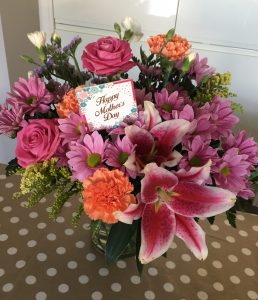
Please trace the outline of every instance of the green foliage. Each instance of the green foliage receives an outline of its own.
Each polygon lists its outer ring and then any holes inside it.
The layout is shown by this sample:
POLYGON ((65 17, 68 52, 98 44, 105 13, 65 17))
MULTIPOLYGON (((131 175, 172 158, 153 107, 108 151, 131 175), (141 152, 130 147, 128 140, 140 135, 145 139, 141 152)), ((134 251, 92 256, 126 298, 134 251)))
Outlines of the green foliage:
POLYGON ((231 107, 234 112, 238 112, 243 113, 244 111, 244 110, 243 106, 239 103, 231 101, 231 107))
POLYGON ((256 170, 254 170, 251 174, 250 179, 253 183, 258 182, 258 168, 257 166, 256 170))
POLYGON ((229 223, 232 227, 236 228, 236 208, 234 207, 232 208, 226 212, 227 219, 229 223))
POLYGON ((121 40, 121 27, 118 23, 114 23, 114 29, 115 31, 118 35, 121 40))
POLYGON ((83 205, 84 204, 80 204, 77 210, 72 218, 72 225, 76 228, 78 225, 79 220, 84 210, 83 205))
POLYGON ((215 216, 211 216, 213 217, 208 217, 207 219, 208 221, 211 225, 214 224, 215 220, 215 216))
POLYGON ((23 169, 19 166, 17 159, 18 158, 15 158, 8 162, 8 165, 6 167, 6 176, 10 176, 17 173, 19 171, 23 169))

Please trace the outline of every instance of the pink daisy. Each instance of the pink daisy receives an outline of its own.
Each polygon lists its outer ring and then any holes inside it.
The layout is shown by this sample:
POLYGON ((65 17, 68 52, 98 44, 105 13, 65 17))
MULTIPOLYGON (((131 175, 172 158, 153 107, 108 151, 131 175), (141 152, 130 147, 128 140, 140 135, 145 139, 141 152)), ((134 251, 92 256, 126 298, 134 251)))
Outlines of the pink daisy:
POLYGON ((199 84, 205 76, 208 76, 214 73, 215 72, 215 68, 211 67, 208 65, 207 64, 207 58, 199 59, 199 54, 197 53, 195 57, 194 61, 190 69, 189 74, 189 75, 194 74, 197 84, 199 84))

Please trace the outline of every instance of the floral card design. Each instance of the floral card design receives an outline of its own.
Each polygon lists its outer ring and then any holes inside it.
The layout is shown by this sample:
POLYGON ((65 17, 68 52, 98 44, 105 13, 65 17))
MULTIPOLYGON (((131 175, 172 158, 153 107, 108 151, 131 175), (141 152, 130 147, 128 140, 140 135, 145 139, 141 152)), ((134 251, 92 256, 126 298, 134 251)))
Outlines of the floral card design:
POLYGON ((81 114, 86 117, 85 118, 90 131, 113 128, 119 127, 121 123, 125 120, 128 122, 134 122, 138 117, 138 113, 133 84, 133 80, 122 80, 88 87, 82 86, 76 88, 76 96, 78 100, 81 114))

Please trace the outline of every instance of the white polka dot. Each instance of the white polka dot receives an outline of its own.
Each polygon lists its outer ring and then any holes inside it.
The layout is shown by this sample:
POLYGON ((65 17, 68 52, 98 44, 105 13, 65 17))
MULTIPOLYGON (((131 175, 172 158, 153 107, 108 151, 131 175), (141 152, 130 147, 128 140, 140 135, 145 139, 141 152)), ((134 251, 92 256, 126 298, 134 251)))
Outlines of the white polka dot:
POLYGON ((18 233, 19 233, 19 235, 23 236, 27 235, 29 231, 27 230, 29 229, 23 228, 21 229, 20 229, 18 233))
POLYGON ((16 268, 20 269, 24 267, 26 264, 26 262, 24 260, 20 260, 16 262, 16 268))
POLYGON ((79 264, 75 261, 70 261, 67 263, 67 267, 70 269, 76 269, 78 265, 79 264))
POLYGON ((65 219, 63 218, 65 217, 60 216, 56 218, 56 222, 59 223, 63 223, 65 219))
POLYGON ((229 220, 225 220, 224 223, 225 225, 230 226, 229 222, 227 221, 229 220))
POLYGON ((56 240, 56 235, 54 233, 50 233, 47 235, 47 239, 50 241, 52 241, 56 240))
POLYGON ((112 283, 111 286, 111 290, 115 292, 120 292, 122 288, 121 284, 117 283, 112 283))
POLYGON ((258 230, 258 225, 254 225, 253 227, 252 225, 252 229, 257 232, 258 230))
POLYGON ((208 298, 208 294, 206 292, 202 291, 198 291, 197 294, 198 299, 203 300, 207 300, 208 298))
POLYGON ((19 222, 21 220, 17 217, 12 217, 11 219, 10 217, 10 222, 14 224, 19 222))
POLYGON ((242 248, 241 251, 244 255, 249 255, 247 256, 251 255, 251 251, 247 248, 242 248))
POLYGON ((149 290, 145 291, 144 295, 147 300, 151 300, 155 299, 155 293, 152 291, 149 290))
POLYGON ((55 276, 57 274, 57 270, 54 268, 49 268, 48 270, 47 268, 46 274, 51 277, 55 276))
POLYGON ((12 207, 8 206, 5 206, 3 209, 4 212, 8 212, 7 213, 12 211, 12 207))
POLYGON ((82 225, 83 229, 88 230, 90 230, 90 224, 88 223, 86 223, 82 225))
POLYGON ((77 241, 75 245, 76 245, 77 248, 84 248, 85 246, 85 242, 81 241, 77 241))
POLYGON ((31 212, 29 215, 30 218, 34 219, 38 217, 38 213, 36 212, 31 212))
POLYGON ((47 207, 46 210, 49 214, 50 213, 52 209, 52 207, 47 207))
POLYGON ((10 255, 15 255, 17 252, 18 251, 17 248, 13 247, 11 247, 7 249, 7 254, 10 255))
POLYGON ((88 253, 86 256, 86 259, 89 261, 94 261, 96 259, 96 255, 92 253, 88 253))
POLYGON ((232 262, 237 262, 238 260, 238 258, 234 255, 230 254, 232 255, 228 255, 228 259, 232 262))
POLYGON ((1 268, 0 269, 0 277, 1 277, 5 274, 5 270, 1 268))
POLYGON ((158 270, 156 268, 152 267, 150 267, 149 269, 148 267, 148 271, 149 275, 154 276, 158 275, 158 270))
POLYGON ((176 265, 173 261, 166 261, 166 263, 165 264, 168 269, 175 269, 176 265))
POLYGON ((31 285, 35 284, 37 280, 35 276, 31 275, 30 275, 25 278, 25 282, 29 285, 31 285))
POLYGON ((183 283, 187 284, 190 283, 191 280, 189 276, 185 275, 181 275, 180 277, 180 281, 183 283))
POLYGON ((174 287, 171 283, 167 282, 168 283, 164 283, 163 288, 166 292, 173 292, 174 291, 174 287))
POLYGON ((61 255, 65 253, 66 251, 67 250, 63 247, 59 247, 56 249, 56 253, 61 255))
POLYGON ((9 292, 13 289, 14 285, 11 283, 8 283, 4 284, 2 288, 3 292, 9 292))
POLYGON ((43 223, 38 223, 37 226, 38 229, 42 229, 46 228, 47 224, 46 226, 46 223, 45 223, 41 222, 43 223))
POLYGON ((251 290, 247 292, 248 297, 253 300, 257 300, 258 298, 258 296, 257 292, 251 290))
POLYGON ((42 262, 47 260, 47 255, 44 253, 38 253, 37 256, 37 260, 42 262))
POLYGON ((46 198, 43 197, 39 202, 41 203, 45 203, 46 202, 46 198))
POLYGON ((218 231, 219 229, 220 228, 216 225, 214 224, 209 227, 214 231, 218 231))
POLYGON ((221 244, 218 242, 214 241, 210 244, 216 249, 217 249, 221 248, 221 244))
POLYGON ((230 281, 234 284, 239 284, 240 282, 240 280, 238 276, 233 275, 231 276, 230 277, 230 281))
POLYGON ((26 201, 22 201, 21 203, 20 201, 20 206, 23 207, 28 207, 28 202, 26 201))
POLYGON ((87 284, 89 281, 89 277, 86 275, 81 275, 81 277, 80 275, 78 279, 79 283, 83 284, 87 284))
POLYGON ((0 241, 6 241, 8 239, 8 235, 6 234, 0 234, 0 241))
POLYGON ((223 285, 219 282, 215 282, 213 285, 213 288, 218 291, 223 291, 224 289, 223 285))
POLYGON ((236 220, 244 221, 245 219, 245 217, 243 215, 237 214, 236 218, 238 219, 236 220))
POLYGON ((191 261, 191 256, 187 254, 182 254, 181 257, 183 261, 187 262, 191 261))
POLYGON ((2 196, 0 196, 0 202, 4 201, 4 197, 2 196))
POLYGON ((107 276, 109 274, 109 270, 108 269, 103 267, 104 268, 100 268, 98 271, 99 275, 102 276, 107 276))
POLYGON ((141 280, 139 276, 135 275, 133 275, 133 277, 132 275, 130 279, 133 284, 140 284, 141 280))
POLYGON ((102 293, 98 291, 96 291, 92 293, 91 296, 92 300, 101 300, 103 297, 102 293))
POLYGON ((174 242, 173 241, 170 247, 170 248, 175 249, 177 248, 177 244, 174 242))
POLYGON ((63 283, 64 284, 60 284, 58 287, 58 291, 61 293, 67 293, 69 290, 69 286, 68 285, 63 283))
POLYGON ((37 245, 37 241, 33 240, 31 240, 27 242, 27 246, 30 247, 35 247, 37 245))
POLYGON ((235 238, 231 236, 227 236, 226 239, 227 241, 231 243, 235 243, 235 238))
POLYGON ((70 228, 66 229, 65 230, 65 234, 69 236, 74 234, 74 230, 70 228))
POLYGON ((246 275, 250 276, 254 276, 255 274, 254 270, 250 268, 245 268, 244 273, 245 271, 246 275))
POLYGON ((118 268, 122 269, 126 268, 127 264, 126 262, 122 260, 118 260, 116 264, 118 268))
POLYGON ((219 269, 223 267, 223 266, 221 262, 217 260, 216 260, 212 262, 212 264, 214 267, 219 269))
POLYGON ((35 299, 38 300, 46 300, 47 298, 47 294, 44 292, 41 291, 39 292, 35 295, 35 299))
POLYGON ((199 268, 197 271, 198 275, 204 277, 208 275, 206 274, 208 274, 206 269, 202 268, 199 268))
POLYGON ((256 247, 258 247, 258 242, 256 242, 256 247))
POLYGON ((70 207, 72 204, 68 201, 64 203, 65 208, 66 207, 70 207))
POLYGON ((6 179, 6 175, 5 174, 1 174, 0 176, 0 180, 5 180, 6 179))
POLYGON ((5 187, 8 188, 8 189, 13 187, 15 185, 13 183, 9 182, 5 184, 5 187))
POLYGON ((239 232, 238 232, 240 236, 245 237, 249 236, 248 235, 248 233, 247 232, 243 230, 239 230, 239 232))

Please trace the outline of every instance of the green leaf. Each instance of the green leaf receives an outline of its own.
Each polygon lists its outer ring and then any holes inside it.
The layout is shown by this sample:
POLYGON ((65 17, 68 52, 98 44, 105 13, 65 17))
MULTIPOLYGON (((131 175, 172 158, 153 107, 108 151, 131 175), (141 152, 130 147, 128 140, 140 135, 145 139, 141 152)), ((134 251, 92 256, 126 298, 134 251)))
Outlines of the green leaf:
POLYGON ((211 216, 213 217, 208 217, 207 219, 208 221, 211 225, 214 224, 215 218, 215 216, 211 216))
POLYGON ((258 169, 254 171, 253 171, 250 177, 250 180, 253 182, 257 182, 258 180, 258 169))
POLYGON ((169 42, 173 37, 175 33, 175 29, 173 28, 169 30, 166 35, 166 42, 169 42))
POLYGON ((35 49, 37 50, 38 56, 41 62, 45 62, 47 57, 46 55, 46 51, 45 47, 43 47, 35 49))
POLYGON ((121 38, 121 28, 119 24, 118 23, 114 23, 114 29, 117 34, 118 34, 119 38, 121 38))
POLYGON ((123 40, 128 41, 132 38, 133 34, 134 34, 133 31, 129 30, 126 30, 124 34, 123 40))
POLYGON ((226 215, 229 223, 232 227, 236 228, 236 210, 234 207, 232 208, 226 212, 226 215))
POLYGON ((8 162, 8 165, 6 167, 6 176, 10 176, 14 174, 20 169, 21 169, 21 168, 18 163, 17 158, 14 159, 8 162))
POLYGON ((141 219, 140 221, 139 219, 137 228, 136 243, 136 263, 138 272, 141 277, 142 274, 144 265, 140 262, 139 258, 139 254, 141 245, 141 219))
POLYGON ((190 60, 189 57, 186 57, 183 62, 181 69, 182 73, 185 74, 189 71, 194 61, 195 60, 190 60))
POLYGON ((35 64, 36 64, 34 60, 32 60, 34 59, 27 55, 21 55, 20 58, 24 61, 28 63, 35 64))
POLYGON ((137 222, 136 221, 132 223, 134 224, 127 224, 120 222, 114 224, 111 229, 108 238, 106 248, 106 254, 105 252, 106 260, 107 264, 110 264, 116 261, 123 252, 133 236, 135 232, 137 226, 137 222))
POLYGON ((147 57, 145 53, 142 48, 142 45, 140 48, 140 54, 142 63, 145 64, 147 63, 147 57))
POLYGON ((167 258, 167 252, 164 252, 166 253, 162 254, 163 257, 167 258))

